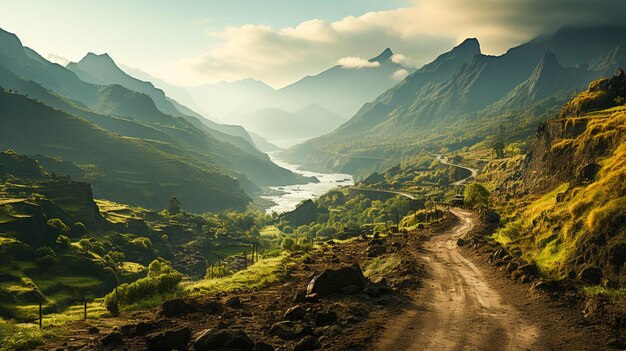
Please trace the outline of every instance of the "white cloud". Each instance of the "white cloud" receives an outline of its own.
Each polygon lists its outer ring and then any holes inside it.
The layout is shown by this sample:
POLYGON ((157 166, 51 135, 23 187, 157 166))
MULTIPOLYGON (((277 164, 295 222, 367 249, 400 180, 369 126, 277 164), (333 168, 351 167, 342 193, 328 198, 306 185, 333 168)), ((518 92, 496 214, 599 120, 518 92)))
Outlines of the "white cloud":
POLYGON ((351 56, 349 57, 344 57, 338 60, 336 63, 346 69, 374 68, 381 66, 379 62, 371 62, 366 59, 358 57, 351 56))
POLYGON ((49 61, 56 63, 57 63, 63 66, 67 65, 70 61, 70 60, 64 57, 53 53, 50 53, 46 55, 46 59, 49 61))
POLYGON ((478 38, 484 51, 490 54, 500 54, 511 47, 524 42, 539 34, 554 30, 567 24, 594 25, 605 23, 621 23, 626 12, 626 1, 620 0, 478 0, 474 1, 456 0, 423 0, 412 2, 412 6, 393 10, 366 13, 358 17, 349 16, 333 23, 317 19, 304 22, 294 27, 275 29, 268 26, 251 24, 230 27, 218 32, 210 32, 211 50, 200 56, 179 61, 170 70, 170 79, 189 84, 197 84, 225 80, 229 81, 252 77, 276 86, 288 84, 306 75, 315 74, 329 67, 342 58, 351 57, 373 57, 385 47, 390 47, 396 54, 392 60, 406 65, 419 67, 470 36, 478 38))
POLYGON ((409 59, 405 56, 401 54, 393 54, 391 58, 392 62, 399 64, 405 65, 410 64, 409 59))
POLYGON ((392 75, 392 79, 399 81, 403 80, 409 73, 406 69, 397 69, 392 75))

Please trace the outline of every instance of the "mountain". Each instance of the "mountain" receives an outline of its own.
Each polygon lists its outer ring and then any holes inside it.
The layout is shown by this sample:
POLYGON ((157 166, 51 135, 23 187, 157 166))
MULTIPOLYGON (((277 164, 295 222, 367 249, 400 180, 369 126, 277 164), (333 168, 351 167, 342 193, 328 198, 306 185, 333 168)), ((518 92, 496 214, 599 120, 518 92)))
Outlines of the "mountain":
MULTIPOLYGON (((185 87, 185 89, 204 113, 225 122, 230 122, 228 116, 234 113, 245 112, 240 109, 245 105, 256 106, 268 95, 274 92, 274 89, 268 85, 260 81, 252 79, 244 79, 233 82, 220 82, 213 84, 207 84, 195 87, 185 87)), ((249 110, 244 111, 249 112, 249 110)))
POLYGON ((372 100, 385 91, 398 83, 399 79, 394 76, 398 72, 408 74, 414 70, 392 61, 393 53, 388 47, 377 56, 367 61, 374 65, 362 67, 353 67, 337 65, 316 75, 306 77, 292 84, 278 90, 267 99, 261 107, 275 107, 290 111, 300 109, 312 104, 316 104, 346 118, 352 116, 363 104, 372 100))
MULTIPOLYGON (((394 157, 396 161, 422 150, 437 150, 443 147, 461 148, 483 141, 496 132, 501 125, 508 124, 512 129, 521 127, 515 115, 530 115, 534 119, 546 118, 545 113, 553 111, 569 96, 591 80, 602 76, 622 62, 619 46, 623 45, 626 28, 606 26, 589 28, 565 27, 552 34, 540 36, 499 56, 481 55, 477 40, 469 39, 408 76, 401 82, 361 108, 357 114, 335 131, 284 152, 283 157, 290 161, 297 160, 321 167, 351 172, 365 169, 372 171, 380 167, 381 161, 394 157), (446 136, 440 134, 445 128, 446 136)), ((534 123, 525 118, 523 134, 532 136, 534 123)))
MULTIPOLYGON (((13 89, 24 95, 32 95, 45 103, 95 123, 99 126, 124 136, 160 141, 156 146, 166 153, 194 159, 206 166, 221 168, 230 175, 238 178, 248 191, 259 189, 248 178, 258 185, 272 185, 302 183, 305 179, 272 163, 268 156, 262 153, 246 140, 240 137, 227 136, 229 141, 220 140, 214 136, 220 132, 211 129, 196 117, 183 115, 179 117, 169 115, 159 110, 155 102, 146 94, 130 90, 122 85, 96 85, 80 80, 75 73, 59 65, 48 62, 32 50, 24 47, 16 36, 0 30, 0 73, 8 79, 0 84, 5 88, 13 89)), ((112 71, 119 70, 116 66, 111 66, 112 60, 100 57, 112 71)), ((122 73, 117 73, 128 84, 132 79, 122 73)), ((56 150, 49 149, 46 155, 55 156, 56 150)))
POLYGON ((78 175, 80 180, 90 180, 97 196, 158 209, 166 207, 170 196, 177 196, 189 210, 196 211, 219 210, 227 208, 243 209, 249 201, 236 179, 226 175, 223 169, 196 162, 191 158, 169 154, 160 150, 159 142, 118 136, 80 118, 52 108, 41 103, 18 94, 0 91, 0 103, 3 107, 0 117, 2 125, 0 129, 0 149, 13 149, 20 153, 36 155, 55 155, 74 162, 83 173, 78 175))
POLYGON ((529 78, 513 89, 503 98, 494 104, 496 108, 502 111, 528 106, 543 99, 559 93, 563 93, 585 87, 591 79, 596 76, 595 72, 576 67, 564 68, 558 61, 558 59, 554 53, 547 51, 529 78))
POLYGON ((290 140, 307 139, 321 135, 334 129, 344 122, 344 119, 318 105, 310 105, 302 109, 291 113, 277 108, 265 108, 240 117, 239 122, 247 128, 269 140, 290 140))
POLYGON ((100 85, 120 85, 130 90, 148 95, 155 104, 157 109, 165 114, 176 117, 181 117, 200 129, 210 134, 218 140, 228 142, 246 151, 261 157, 248 133, 241 126, 227 125, 222 125, 204 117, 166 96, 163 90, 156 88, 150 81, 143 81, 129 75, 120 68, 108 54, 97 55, 89 53, 77 63, 71 62, 66 67, 75 73, 78 77, 87 82, 100 85))
POLYGON ((495 183, 496 197, 510 208, 513 213, 499 234, 494 236, 507 243, 508 249, 521 251, 523 256, 537 263, 541 271, 557 279, 574 279, 585 285, 624 286, 624 255, 626 251, 626 223, 623 219, 626 215, 626 197, 623 190, 626 184, 626 75, 619 69, 615 76, 594 81, 587 88, 565 104, 558 115, 542 123, 538 128, 529 153, 521 158, 518 167, 511 159, 495 161, 486 168, 497 174, 500 181, 495 183), (510 167, 501 167, 507 162, 510 167))

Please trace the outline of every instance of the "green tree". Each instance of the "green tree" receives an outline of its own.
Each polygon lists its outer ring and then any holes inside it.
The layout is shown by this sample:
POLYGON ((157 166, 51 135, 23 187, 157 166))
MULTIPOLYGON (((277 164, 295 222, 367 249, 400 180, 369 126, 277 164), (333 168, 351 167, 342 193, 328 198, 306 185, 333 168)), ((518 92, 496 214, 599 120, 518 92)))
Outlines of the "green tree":
POLYGON ((177 214, 180 212, 181 208, 181 204, 179 200, 175 197, 174 196, 169 199, 169 205, 168 212, 173 215, 177 214))
POLYGON ((68 236, 64 235, 59 235, 56 239, 55 241, 59 249, 59 250, 63 251, 68 250, 71 246, 71 242, 68 236))
POLYGON ((478 206, 488 207, 489 203, 489 197, 490 193, 484 186, 476 182, 468 184, 465 188, 464 193, 464 200, 467 205, 475 207, 478 206))
POLYGON ((70 229, 61 219, 57 218, 54 218, 47 221, 47 225, 49 230, 52 234, 59 235, 63 235, 67 236, 70 230, 70 229))

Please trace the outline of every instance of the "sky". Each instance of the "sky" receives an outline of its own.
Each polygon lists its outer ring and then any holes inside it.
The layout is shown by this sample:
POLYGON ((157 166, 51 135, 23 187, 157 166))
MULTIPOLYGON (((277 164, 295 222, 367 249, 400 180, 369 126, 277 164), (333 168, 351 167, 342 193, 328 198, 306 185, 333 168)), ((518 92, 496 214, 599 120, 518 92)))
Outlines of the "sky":
POLYGON ((365 68, 358 65, 389 47, 395 52, 394 60, 408 66, 419 67, 469 37, 478 37, 484 53, 497 55, 538 35, 555 30, 564 25, 621 24, 626 14, 626 0, 323 0, 195 0, 175 1, 153 0, 22 0, 0 0, 0 28, 16 34, 24 43, 52 61, 61 63, 80 60, 87 52, 107 53, 122 65, 139 69, 151 75, 175 84, 189 86, 252 78, 258 79, 278 88, 337 64, 354 69, 365 68))

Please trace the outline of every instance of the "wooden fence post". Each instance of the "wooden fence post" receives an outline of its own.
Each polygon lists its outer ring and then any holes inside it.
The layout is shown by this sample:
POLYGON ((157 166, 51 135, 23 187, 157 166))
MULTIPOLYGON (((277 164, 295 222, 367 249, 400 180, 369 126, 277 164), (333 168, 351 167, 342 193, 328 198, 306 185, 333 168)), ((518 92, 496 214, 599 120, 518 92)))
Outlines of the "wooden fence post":
POLYGON ((42 300, 40 297, 39 306, 39 328, 42 329, 42 316, 43 318, 42 309, 42 300))

